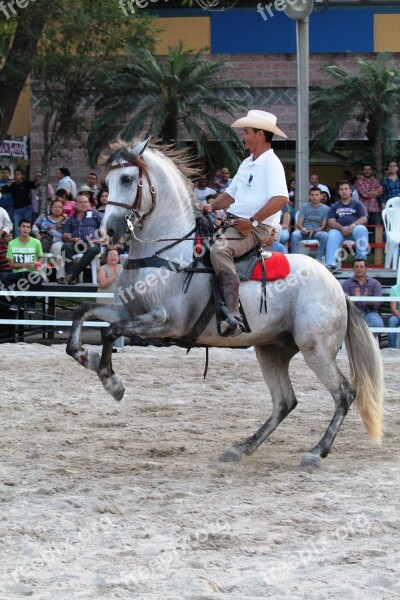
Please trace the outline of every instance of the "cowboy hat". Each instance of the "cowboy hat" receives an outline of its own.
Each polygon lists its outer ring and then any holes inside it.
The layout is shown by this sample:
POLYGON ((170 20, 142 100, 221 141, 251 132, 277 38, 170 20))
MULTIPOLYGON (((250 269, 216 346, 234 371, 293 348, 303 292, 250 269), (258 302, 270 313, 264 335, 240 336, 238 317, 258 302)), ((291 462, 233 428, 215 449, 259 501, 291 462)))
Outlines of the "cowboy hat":
POLYGON ((236 128, 240 128, 249 127, 257 129, 260 129, 271 132, 280 136, 287 139, 287 135, 277 127, 276 128, 277 117, 270 113, 264 111, 258 110, 250 110, 246 117, 241 118, 235 121, 230 127, 236 128))

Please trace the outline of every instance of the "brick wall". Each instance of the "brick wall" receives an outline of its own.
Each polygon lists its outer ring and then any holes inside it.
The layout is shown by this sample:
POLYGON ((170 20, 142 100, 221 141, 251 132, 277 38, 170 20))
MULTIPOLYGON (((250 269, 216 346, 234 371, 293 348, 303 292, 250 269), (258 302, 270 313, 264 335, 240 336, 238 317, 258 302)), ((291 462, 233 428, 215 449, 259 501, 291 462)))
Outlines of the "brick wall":
MULTIPOLYGON (((256 109, 268 110, 278 117, 278 126, 287 133, 289 139, 295 140, 296 128, 296 96, 295 91, 297 74, 296 55, 290 54, 273 54, 269 55, 258 54, 254 55, 231 55, 230 59, 233 66, 232 74, 248 82, 255 89, 241 90, 234 92, 247 99, 251 108, 256 109)), ((58 158, 53 161, 50 176, 50 183, 58 182, 55 176, 59 166, 66 166, 70 169, 73 179, 79 184, 85 182, 89 169, 82 145, 72 140, 58 158)), ((327 74, 321 72, 321 67, 325 64, 333 62, 349 68, 355 68, 353 59, 346 53, 339 54, 311 54, 309 59, 310 81, 310 86, 323 85, 329 84, 330 78, 327 74)), ((32 107, 31 120, 31 172, 41 167, 42 141, 40 115, 32 107)), ((227 123, 231 122, 231 118, 224 115, 218 115, 227 123)), ((369 59, 373 59, 377 55, 371 54, 362 55, 369 59)), ((392 56, 400 62, 400 52, 392 56)), ((237 117, 242 116, 241 112, 237 117)))

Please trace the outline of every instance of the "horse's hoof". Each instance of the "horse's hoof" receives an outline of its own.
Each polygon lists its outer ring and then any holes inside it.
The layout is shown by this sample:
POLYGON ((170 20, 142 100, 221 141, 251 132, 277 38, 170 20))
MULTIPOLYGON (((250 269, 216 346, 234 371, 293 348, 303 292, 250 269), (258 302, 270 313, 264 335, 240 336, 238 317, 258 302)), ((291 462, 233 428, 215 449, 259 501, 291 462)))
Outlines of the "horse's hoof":
POLYGON ((315 468, 320 466, 320 461, 321 459, 319 455, 312 454, 311 452, 304 452, 302 457, 301 466, 302 467, 310 467, 315 468))
POLYGON ((242 457, 243 451, 243 449, 239 446, 235 445, 231 445, 231 446, 227 448, 219 458, 219 462, 240 462, 242 457))
POLYGON ((104 387, 108 393, 113 396, 114 399, 118 401, 122 400, 125 390, 124 386, 121 379, 116 375, 111 375, 113 376, 103 379, 102 382, 104 387))

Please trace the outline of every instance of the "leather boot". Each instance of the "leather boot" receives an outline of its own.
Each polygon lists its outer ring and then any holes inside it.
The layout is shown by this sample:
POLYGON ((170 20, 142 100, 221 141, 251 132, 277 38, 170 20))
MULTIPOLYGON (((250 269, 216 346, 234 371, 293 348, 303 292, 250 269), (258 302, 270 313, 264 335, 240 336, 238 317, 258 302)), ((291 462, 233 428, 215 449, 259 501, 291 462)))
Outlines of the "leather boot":
POLYGON ((221 293, 225 302, 226 307, 231 315, 227 320, 223 320, 220 324, 221 334, 225 337, 237 335, 242 332, 242 320, 239 309, 239 291, 240 281, 238 276, 228 271, 223 270, 218 275, 221 293))

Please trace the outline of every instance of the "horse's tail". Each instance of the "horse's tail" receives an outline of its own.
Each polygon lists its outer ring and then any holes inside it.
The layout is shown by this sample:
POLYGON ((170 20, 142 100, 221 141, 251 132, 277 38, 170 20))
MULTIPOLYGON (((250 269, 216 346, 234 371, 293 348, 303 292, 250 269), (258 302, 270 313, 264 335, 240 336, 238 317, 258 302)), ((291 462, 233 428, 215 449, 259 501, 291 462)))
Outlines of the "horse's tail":
POLYGON ((376 443, 380 444, 383 431, 383 406, 384 384, 383 364, 379 348, 374 338, 360 312, 348 298, 346 298, 348 319, 347 329, 345 339, 346 347, 349 359, 351 382, 356 391, 356 395, 354 405, 356 410, 360 415, 371 439, 376 443))

